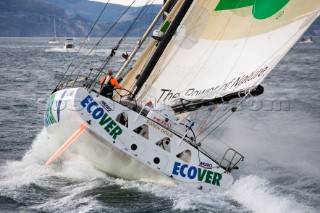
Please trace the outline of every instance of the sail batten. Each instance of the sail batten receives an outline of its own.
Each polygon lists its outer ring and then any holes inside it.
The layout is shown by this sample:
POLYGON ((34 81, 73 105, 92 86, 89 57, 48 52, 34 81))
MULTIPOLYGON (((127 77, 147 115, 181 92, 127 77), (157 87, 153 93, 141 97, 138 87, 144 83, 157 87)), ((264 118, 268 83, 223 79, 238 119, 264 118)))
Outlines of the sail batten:
POLYGON ((212 0, 213 1, 198 0, 193 3, 187 15, 176 32, 174 37, 163 53, 160 59, 154 67, 150 76, 144 84, 144 86, 138 95, 140 99, 147 99, 151 98, 159 102, 167 101, 174 104, 176 100, 184 100, 188 102, 207 102, 233 94, 257 88, 258 86, 310 26, 315 19, 319 16, 320 0, 310 0, 302 1, 298 0, 264 1, 212 0), (238 4, 234 2, 241 2, 244 4, 238 4))

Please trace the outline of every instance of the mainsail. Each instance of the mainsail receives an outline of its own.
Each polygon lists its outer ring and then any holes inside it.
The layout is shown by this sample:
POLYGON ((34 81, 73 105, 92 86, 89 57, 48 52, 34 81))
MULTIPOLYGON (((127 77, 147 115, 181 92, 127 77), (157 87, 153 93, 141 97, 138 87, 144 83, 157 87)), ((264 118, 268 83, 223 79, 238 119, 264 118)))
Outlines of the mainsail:
POLYGON ((184 101, 188 103, 201 102, 209 102, 218 98, 225 97, 231 94, 237 94, 255 91, 261 82, 267 75, 285 55, 319 15, 320 0, 209 0, 198 0, 193 2, 175 34, 154 67, 151 74, 139 92, 137 97, 142 100, 152 99, 158 101, 170 102, 172 106, 177 106, 184 101))

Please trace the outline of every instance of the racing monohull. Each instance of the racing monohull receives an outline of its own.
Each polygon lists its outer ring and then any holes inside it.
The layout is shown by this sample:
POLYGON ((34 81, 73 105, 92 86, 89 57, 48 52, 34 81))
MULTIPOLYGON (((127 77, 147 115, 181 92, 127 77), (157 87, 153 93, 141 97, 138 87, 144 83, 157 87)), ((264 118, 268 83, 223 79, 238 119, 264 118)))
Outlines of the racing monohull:
MULTIPOLYGON (((241 103, 245 98, 262 94, 264 89, 260 84, 267 75, 286 54, 319 15, 320 0, 254 0, 197 0, 175 1, 167 1, 157 17, 166 11, 166 18, 141 56, 131 69, 127 61, 116 76, 124 78, 121 85, 128 89, 111 99, 100 95, 97 80, 104 75, 106 63, 94 74, 78 73, 71 83, 63 79, 48 100, 45 115, 45 126, 48 134, 57 144, 61 145, 77 132, 76 142, 69 146, 66 152, 76 154, 90 161, 94 167, 110 175, 127 179, 136 179, 147 178, 168 180, 191 188, 209 191, 229 187, 233 182, 232 172, 244 158, 240 153, 229 147, 217 154, 209 153, 199 140, 200 136, 194 133, 195 122, 186 119, 186 114, 209 106, 212 111, 221 103, 237 100, 241 103)), ((229 112, 236 112, 235 106, 229 112)), ((138 47, 148 34, 139 42, 138 47)), ((214 147, 215 153, 219 149, 214 147)))

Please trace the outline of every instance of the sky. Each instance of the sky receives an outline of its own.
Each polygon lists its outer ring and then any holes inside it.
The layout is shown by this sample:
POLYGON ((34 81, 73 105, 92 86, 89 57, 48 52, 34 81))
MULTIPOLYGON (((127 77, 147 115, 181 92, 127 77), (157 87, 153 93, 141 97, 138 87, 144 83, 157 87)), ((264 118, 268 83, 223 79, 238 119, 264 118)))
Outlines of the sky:
MULTIPOLYGON (((110 0, 109 4, 110 3, 115 4, 126 5, 124 6, 128 6, 135 0, 110 0)), ((136 2, 132 5, 135 7, 137 7, 144 6, 148 0, 136 0, 136 2)), ((163 0, 150 0, 150 4, 163 4, 163 0)), ((107 0, 88 0, 91 1, 100 2, 105 3, 109 1, 107 0)))

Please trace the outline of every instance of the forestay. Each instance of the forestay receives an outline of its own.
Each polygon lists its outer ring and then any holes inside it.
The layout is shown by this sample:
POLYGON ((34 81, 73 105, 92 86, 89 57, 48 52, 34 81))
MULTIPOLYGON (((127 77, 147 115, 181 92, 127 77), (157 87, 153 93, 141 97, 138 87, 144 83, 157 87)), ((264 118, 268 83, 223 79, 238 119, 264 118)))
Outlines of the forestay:
POLYGON ((145 99, 153 98, 159 101, 170 101, 179 99, 190 100, 210 100, 230 94, 255 88, 267 75, 284 56, 319 15, 320 0, 209 0, 196 0, 193 4, 174 37, 159 60, 151 75, 140 92, 139 97, 145 99))

